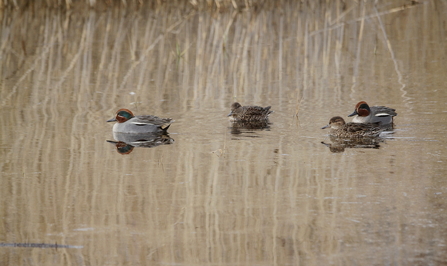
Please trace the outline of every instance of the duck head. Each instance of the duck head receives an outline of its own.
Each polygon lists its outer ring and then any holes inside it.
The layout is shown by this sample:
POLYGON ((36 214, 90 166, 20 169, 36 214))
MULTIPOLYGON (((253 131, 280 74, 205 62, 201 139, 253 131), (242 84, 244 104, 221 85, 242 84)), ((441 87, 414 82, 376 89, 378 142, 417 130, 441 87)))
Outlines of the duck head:
POLYGON ((241 107, 241 104, 237 102, 234 102, 231 106, 231 110, 229 114, 227 115, 229 116, 233 115, 237 109, 241 107))
POLYGON ((362 116, 368 116, 371 112, 369 105, 364 101, 360 101, 362 102, 357 103, 355 107, 355 111, 351 114, 347 116, 350 117, 351 117, 355 115, 362 116))
POLYGON ((345 125, 345 122, 343 118, 339 116, 335 116, 330 119, 329 124, 321 128, 324 129, 330 127, 333 129, 338 129, 345 125))
POLYGON ((130 110, 126 109, 119 109, 116 114, 115 118, 105 121, 108 122, 116 122, 123 123, 134 117, 133 113, 130 110))

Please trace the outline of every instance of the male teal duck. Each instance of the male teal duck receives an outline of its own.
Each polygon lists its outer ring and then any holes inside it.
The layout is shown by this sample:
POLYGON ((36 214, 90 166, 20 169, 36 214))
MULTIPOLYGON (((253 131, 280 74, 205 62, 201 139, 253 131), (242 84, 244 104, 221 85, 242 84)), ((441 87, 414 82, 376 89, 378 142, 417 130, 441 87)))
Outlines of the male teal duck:
POLYGON ((126 109, 119 109, 116 114, 116 117, 106 121, 109 122, 119 122, 114 124, 113 128, 113 132, 124 133, 132 133, 136 134, 147 133, 166 133, 168 128, 169 128, 172 120, 171 118, 160 118, 156 116, 150 115, 145 115, 135 116, 130 110, 126 109))

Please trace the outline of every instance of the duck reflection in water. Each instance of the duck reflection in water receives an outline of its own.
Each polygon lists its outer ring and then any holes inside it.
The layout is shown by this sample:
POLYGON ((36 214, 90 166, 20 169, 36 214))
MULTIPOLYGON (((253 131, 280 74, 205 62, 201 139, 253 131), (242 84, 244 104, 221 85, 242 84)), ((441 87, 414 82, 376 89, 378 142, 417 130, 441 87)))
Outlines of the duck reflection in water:
POLYGON ((113 144, 117 147, 117 152, 123 155, 131 153, 135 147, 151 148, 156 147, 162 145, 168 145, 174 143, 174 139, 173 139, 167 134, 156 134, 152 133, 138 134, 134 134, 120 133, 114 132, 113 135, 116 141, 108 140, 106 141, 113 144))
POLYGON ((249 122, 240 122, 242 121, 236 122, 231 122, 231 134, 236 134, 234 135, 245 133, 252 133, 253 131, 268 130, 270 129, 270 125, 271 123, 267 120, 263 120, 265 121, 249 122))
POLYGON ((362 138, 352 139, 342 138, 331 136, 330 137, 331 143, 327 143, 323 141, 321 143, 330 149, 331 152, 335 153, 344 152, 346 148, 364 148, 377 149, 381 148, 379 143, 384 142, 384 139, 379 137, 373 138, 362 138))
POLYGON ((345 148, 373 148, 377 149, 380 147, 379 143, 385 141, 379 137, 384 130, 384 128, 380 127, 380 123, 345 123, 344 119, 340 116, 336 116, 331 118, 328 125, 327 125, 321 129, 331 128, 329 135, 332 143, 328 144, 329 143, 321 142, 325 145, 333 152, 343 152, 345 148))

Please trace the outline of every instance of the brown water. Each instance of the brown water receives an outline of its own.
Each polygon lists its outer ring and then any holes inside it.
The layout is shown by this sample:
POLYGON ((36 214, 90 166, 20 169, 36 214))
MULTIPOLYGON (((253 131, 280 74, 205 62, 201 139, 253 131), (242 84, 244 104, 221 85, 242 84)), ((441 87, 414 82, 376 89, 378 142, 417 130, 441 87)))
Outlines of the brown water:
POLYGON ((221 13, 170 8, 134 11, 113 9, 103 11, 77 10, 66 12, 51 10, 8 11, 1 14, 0 61, 0 139, 1 243, 40 243, 68 245, 73 247, 46 248, 6 245, 0 248, 0 265, 443 265, 447 264, 447 168, 446 164, 447 80, 447 5, 440 1, 425 1, 413 6, 407 1, 349 2, 330 1, 324 6, 285 4, 280 7, 221 13), (320 142, 331 143, 326 131, 320 129, 335 115, 346 117, 360 100, 397 109, 396 130, 375 148, 329 148, 320 142), (173 143, 150 148, 135 147, 128 155, 120 155, 113 144, 112 125, 106 122, 120 108, 129 108, 137 114, 152 114, 176 119, 169 130, 173 143), (232 129, 226 117, 233 101, 272 107, 271 126, 265 130, 232 129))

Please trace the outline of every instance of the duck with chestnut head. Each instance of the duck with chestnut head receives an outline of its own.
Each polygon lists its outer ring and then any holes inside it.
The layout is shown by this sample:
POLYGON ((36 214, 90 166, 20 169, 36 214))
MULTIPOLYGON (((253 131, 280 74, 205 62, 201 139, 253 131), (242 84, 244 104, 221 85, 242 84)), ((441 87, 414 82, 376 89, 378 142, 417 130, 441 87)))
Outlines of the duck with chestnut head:
POLYGON ((156 116, 150 115, 143 115, 135 116, 130 110, 126 109, 119 109, 116 114, 115 118, 106 121, 109 122, 119 122, 114 124, 113 128, 113 132, 124 133, 142 134, 145 133, 166 133, 171 124, 172 120, 171 118, 161 118, 156 116))
POLYGON ((354 123, 380 123, 381 126, 392 125, 393 123, 393 118, 398 115, 395 111, 395 109, 384 106, 369 106, 365 101, 361 101, 356 104, 354 112, 347 117, 355 116, 352 121, 354 123))

